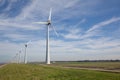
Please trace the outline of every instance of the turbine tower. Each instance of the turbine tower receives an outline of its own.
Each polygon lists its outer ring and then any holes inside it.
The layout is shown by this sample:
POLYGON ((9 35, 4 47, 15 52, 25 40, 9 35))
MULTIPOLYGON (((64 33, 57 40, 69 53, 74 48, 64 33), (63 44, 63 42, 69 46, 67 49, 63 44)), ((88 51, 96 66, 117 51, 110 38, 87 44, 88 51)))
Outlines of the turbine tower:
MULTIPOLYGON (((46 64, 50 64, 50 54, 49 41, 49 29, 51 26, 51 18, 52 8, 50 8, 49 16, 47 21, 45 22, 34 22, 38 24, 43 24, 47 26, 46 37, 46 64)), ((58 35, 54 27, 55 26, 52 26, 54 31, 56 35, 58 35)))
POLYGON ((25 65, 27 62, 27 51, 26 53, 27 47, 29 45, 25 44, 25 50, 24 61, 25 65))
POLYGON ((18 54, 18 63, 21 63, 21 49, 18 54))

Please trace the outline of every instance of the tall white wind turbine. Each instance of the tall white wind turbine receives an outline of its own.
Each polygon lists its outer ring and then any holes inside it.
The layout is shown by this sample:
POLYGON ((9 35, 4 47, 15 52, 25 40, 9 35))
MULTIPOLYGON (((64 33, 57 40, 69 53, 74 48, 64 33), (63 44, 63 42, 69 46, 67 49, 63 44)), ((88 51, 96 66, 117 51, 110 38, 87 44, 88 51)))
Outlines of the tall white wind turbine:
MULTIPOLYGON (((49 29, 51 26, 51 18, 52 8, 50 8, 49 16, 47 21, 45 22, 36 22, 34 23, 47 25, 46 38, 46 64, 50 64, 50 54, 49 41, 49 29)), ((54 31, 57 36, 58 36, 58 35, 54 27, 55 26, 52 26, 54 31)))

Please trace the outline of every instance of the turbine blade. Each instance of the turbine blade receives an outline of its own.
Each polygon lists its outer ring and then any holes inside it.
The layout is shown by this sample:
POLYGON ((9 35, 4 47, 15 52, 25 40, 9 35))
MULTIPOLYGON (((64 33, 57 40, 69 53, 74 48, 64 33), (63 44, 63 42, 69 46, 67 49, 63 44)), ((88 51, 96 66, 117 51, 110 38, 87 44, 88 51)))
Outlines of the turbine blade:
POLYGON ((53 29, 57 37, 59 36, 54 26, 52 26, 53 29))
POLYGON ((35 23, 38 24, 48 24, 48 22, 34 22, 35 25, 35 23))
POLYGON ((48 20, 52 20, 51 19, 52 8, 50 8, 49 16, 48 20))
POLYGON ((26 43, 27 45, 31 43, 31 40, 30 40, 26 43))

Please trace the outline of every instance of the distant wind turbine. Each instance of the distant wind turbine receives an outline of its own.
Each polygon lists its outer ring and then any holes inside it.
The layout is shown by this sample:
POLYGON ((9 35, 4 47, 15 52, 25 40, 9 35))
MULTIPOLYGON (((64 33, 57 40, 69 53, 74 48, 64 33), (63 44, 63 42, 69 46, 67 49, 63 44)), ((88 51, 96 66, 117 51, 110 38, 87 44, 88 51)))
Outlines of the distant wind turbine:
POLYGON ((29 42, 25 43, 25 50, 24 59, 24 63, 27 64, 27 50, 28 44, 32 41, 27 41, 29 42))
POLYGON ((50 8, 49 16, 47 21, 45 22, 36 22, 34 23, 47 25, 46 38, 46 63, 49 64, 50 64, 50 53, 49 48, 50 50, 49 45, 49 27, 53 27, 53 29, 56 35, 58 36, 58 34, 55 29, 54 26, 51 26, 51 18, 52 8, 50 8))
POLYGON ((18 63, 21 63, 21 51, 20 49, 18 56, 18 63))
POLYGON ((13 63, 18 63, 18 53, 16 53, 12 60, 13 63))
POLYGON ((19 54, 17 52, 15 57, 16 59, 16 63, 19 63, 19 54))

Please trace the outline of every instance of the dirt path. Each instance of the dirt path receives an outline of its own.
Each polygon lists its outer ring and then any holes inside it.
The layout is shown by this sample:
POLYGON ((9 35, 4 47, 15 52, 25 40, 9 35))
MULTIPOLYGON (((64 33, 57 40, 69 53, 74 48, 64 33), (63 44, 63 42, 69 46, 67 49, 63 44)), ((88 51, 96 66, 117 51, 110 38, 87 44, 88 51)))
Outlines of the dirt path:
POLYGON ((115 69, 117 70, 110 70, 97 68, 87 68, 75 67, 67 67, 63 66, 65 67, 61 66, 52 66, 54 65, 50 66, 52 65, 48 66, 50 65, 41 64, 39 65, 43 66, 56 67, 64 68, 75 69, 79 69, 83 70, 81 69, 86 70, 93 70, 103 72, 107 72, 116 73, 120 73, 120 70, 115 69))
POLYGON ((0 68, 4 67, 4 66, 8 64, 2 64, 1 66, 0 64, 0 68))
POLYGON ((68 68, 75 69, 79 69, 90 70, 94 70, 104 72, 109 72, 116 73, 120 73, 120 70, 109 70, 96 68, 82 68, 78 67, 80 68, 74 67, 62 67, 64 68, 68 68))

